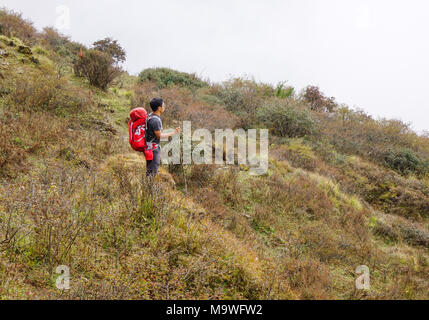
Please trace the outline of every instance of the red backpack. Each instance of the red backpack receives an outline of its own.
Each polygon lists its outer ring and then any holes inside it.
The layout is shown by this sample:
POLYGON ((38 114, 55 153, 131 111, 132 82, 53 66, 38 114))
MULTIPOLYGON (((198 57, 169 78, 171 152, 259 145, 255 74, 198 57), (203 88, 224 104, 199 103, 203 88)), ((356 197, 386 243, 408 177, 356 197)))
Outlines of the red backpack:
POLYGON ((129 142, 132 148, 136 151, 141 152, 145 152, 146 148, 146 141, 145 137, 146 131, 146 122, 148 115, 145 109, 141 108, 137 108, 130 112, 130 116, 131 120, 129 122, 129 142))

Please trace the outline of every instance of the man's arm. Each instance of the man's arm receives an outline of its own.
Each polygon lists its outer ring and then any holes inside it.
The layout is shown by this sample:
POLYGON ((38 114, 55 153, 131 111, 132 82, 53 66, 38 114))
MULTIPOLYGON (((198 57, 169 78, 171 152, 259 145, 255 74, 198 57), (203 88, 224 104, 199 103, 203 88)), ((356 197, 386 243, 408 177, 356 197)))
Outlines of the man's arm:
POLYGON ((173 132, 168 134, 163 134, 162 131, 154 131, 156 137, 161 140, 162 139, 168 138, 177 135, 175 134, 180 134, 181 130, 181 128, 175 128, 177 129, 173 132))

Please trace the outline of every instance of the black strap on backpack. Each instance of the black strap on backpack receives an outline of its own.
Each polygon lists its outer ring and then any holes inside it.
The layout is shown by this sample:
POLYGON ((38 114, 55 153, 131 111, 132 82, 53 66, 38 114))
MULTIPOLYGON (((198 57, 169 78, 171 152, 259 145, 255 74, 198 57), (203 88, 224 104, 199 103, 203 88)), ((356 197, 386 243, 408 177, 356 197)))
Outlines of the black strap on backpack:
MULTIPOLYGON (((160 146, 159 144, 155 144, 155 148, 153 147, 154 143, 153 142, 155 141, 156 137, 151 141, 146 143, 147 145, 147 150, 155 150, 159 148, 160 146)), ((152 114, 150 114, 146 120, 146 125, 145 123, 146 131, 146 135, 145 133, 146 141, 147 141, 148 126, 148 122, 155 117, 152 112, 152 114)))

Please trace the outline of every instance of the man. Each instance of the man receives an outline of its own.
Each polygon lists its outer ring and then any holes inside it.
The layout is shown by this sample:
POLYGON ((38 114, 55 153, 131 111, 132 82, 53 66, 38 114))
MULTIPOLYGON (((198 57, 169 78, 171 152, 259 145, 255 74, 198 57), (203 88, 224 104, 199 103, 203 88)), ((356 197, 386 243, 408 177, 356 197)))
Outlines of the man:
POLYGON ((165 105, 164 101, 160 98, 156 98, 151 101, 150 106, 153 112, 148 118, 146 133, 146 140, 148 144, 152 143, 157 144, 153 151, 153 160, 147 162, 147 177, 155 177, 158 173, 159 168, 160 164, 160 157, 161 149, 160 145, 161 139, 168 138, 180 133, 182 128, 177 128, 174 132, 167 134, 162 134, 163 128, 162 123, 161 116, 165 111, 165 105))

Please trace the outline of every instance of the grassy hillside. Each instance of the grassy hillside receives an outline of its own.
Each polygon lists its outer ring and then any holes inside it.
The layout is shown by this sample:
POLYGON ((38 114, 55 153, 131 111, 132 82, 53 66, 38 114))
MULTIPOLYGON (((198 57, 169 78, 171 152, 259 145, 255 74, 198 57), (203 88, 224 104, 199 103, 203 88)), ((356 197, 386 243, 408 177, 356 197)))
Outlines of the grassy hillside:
POLYGON ((7 299, 428 299, 429 275, 429 138, 413 133, 406 124, 395 120, 376 120, 364 113, 338 104, 312 87, 302 94, 282 85, 276 87, 246 79, 235 79, 215 84, 169 69, 152 69, 135 78, 124 73, 105 91, 96 88, 73 72, 72 64, 82 46, 49 29, 39 32, 17 15, 1 10, 0 19, 0 215, 0 298, 7 299), (134 153, 127 142, 127 117, 131 108, 145 106, 155 96, 162 96, 168 104, 164 128, 173 127, 182 120, 192 121, 193 128, 267 128, 271 129, 269 173, 260 177, 250 176, 245 166, 165 166, 152 189, 144 180, 145 162, 141 154, 134 153), (355 287, 355 268, 367 264, 371 273, 371 290, 358 292, 355 287), (71 289, 63 292, 54 287, 59 264, 71 267, 71 289))

